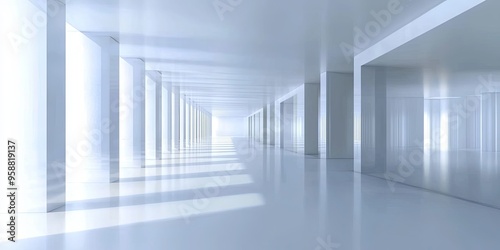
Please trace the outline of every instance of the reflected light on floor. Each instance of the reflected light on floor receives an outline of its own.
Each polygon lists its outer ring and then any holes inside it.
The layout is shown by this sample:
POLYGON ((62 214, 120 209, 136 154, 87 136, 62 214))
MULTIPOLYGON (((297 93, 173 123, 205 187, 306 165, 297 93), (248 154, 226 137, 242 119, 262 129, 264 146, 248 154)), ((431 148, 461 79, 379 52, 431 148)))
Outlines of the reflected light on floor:
POLYGON ((171 220, 180 219, 188 221, 197 216, 201 216, 209 214, 235 210, 261 206, 265 204, 263 197, 259 194, 255 193, 249 193, 236 195, 217 197, 210 197, 204 198, 205 206, 201 207, 197 205, 196 200, 187 200, 150 204, 97 209, 60 212, 45 214, 26 214, 19 217, 19 223, 26 225, 34 225, 30 227, 21 227, 18 233, 19 239, 24 239, 49 235, 68 233, 111 227, 144 222, 162 220, 171 220))
POLYGON ((68 184, 67 197, 67 201, 82 201, 90 199, 94 199, 114 197, 121 197, 126 196, 179 191, 199 189, 209 187, 223 187, 248 184, 254 183, 251 176, 247 174, 243 174, 241 175, 226 175, 195 178, 186 178, 163 180, 153 180, 132 182, 105 184, 84 184, 74 183, 68 184))

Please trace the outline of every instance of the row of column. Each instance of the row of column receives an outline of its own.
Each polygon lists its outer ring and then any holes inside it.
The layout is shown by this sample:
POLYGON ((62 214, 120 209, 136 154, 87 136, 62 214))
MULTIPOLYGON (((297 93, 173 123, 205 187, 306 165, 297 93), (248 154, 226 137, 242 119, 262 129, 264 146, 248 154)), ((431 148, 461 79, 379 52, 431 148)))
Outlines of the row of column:
MULTIPOLYGON (((133 129, 133 138, 132 142, 126 142, 134 144, 132 160, 129 154, 121 154, 120 162, 133 162, 130 167, 144 167, 147 160, 161 160, 164 155, 170 152, 199 145, 211 136, 212 115, 183 94, 181 88, 182 82, 177 82, 171 73, 165 73, 145 70, 145 63, 139 59, 126 59, 121 63, 128 64, 132 69, 133 75, 133 88, 123 91, 133 94, 133 129)), ((120 136, 120 141, 125 141, 127 135, 120 136)), ((120 124, 120 126, 125 128, 131 124, 120 124)))
POLYGON ((176 150, 201 145, 211 136, 211 114, 185 96, 180 87, 182 82, 160 72, 146 70, 146 63, 142 59, 120 58, 119 43, 111 37, 84 34, 66 25, 66 7, 63 1, 38 1, 21 0, 17 1, 1 1, 0 14, 3 18, 0 27, 0 34, 7 34, 7 39, 0 39, 0 83, 0 117, 6 121, 0 124, 0 151, 0 161, 7 162, 9 144, 16 143, 16 179, 10 184, 6 178, 0 178, 0 187, 19 187, 18 212, 48 212, 66 204, 66 183, 78 181, 91 182, 112 182, 118 180, 121 167, 145 167, 147 159, 161 160, 163 155, 176 150), (8 11, 17 10, 16 15, 9 15, 8 11), (36 20, 21 18, 36 16, 36 20))
POLYGON ((297 152, 302 152, 308 155, 323 155, 327 158, 353 158, 353 142, 354 138, 353 131, 353 75, 345 73, 323 72, 320 83, 307 83, 264 107, 247 118, 248 128, 248 135, 251 140, 256 140, 264 144, 273 145, 278 145, 282 148, 287 148, 289 144, 297 152))

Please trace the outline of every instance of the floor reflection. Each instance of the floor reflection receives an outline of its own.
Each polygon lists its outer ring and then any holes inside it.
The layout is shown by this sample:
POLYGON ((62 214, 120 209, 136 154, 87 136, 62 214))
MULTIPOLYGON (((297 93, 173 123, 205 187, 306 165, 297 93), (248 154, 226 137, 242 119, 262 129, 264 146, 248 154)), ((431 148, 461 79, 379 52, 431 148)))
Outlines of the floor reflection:
MULTIPOLYGON (((65 208, 49 214, 23 214, 19 216, 19 237, 24 238, 15 244, 0 242, 1 249, 212 249, 223 250, 246 249, 250 250, 305 249, 475 249, 496 249, 500 242, 497 233, 500 228, 500 210, 487 207, 410 186, 400 185, 394 190, 384 179, 352 172, 353 160, 331 160, 308 157, 236 138, 230 141, 214 142, 209 147, 215 149, 220 145, 235 151, 238 163, 221 163, 216 152, 212 163, 205 158, 192 160, 195 164, 160 161, 155 168, 122 168, 120 182, 109 184, 69 184, 68 189, 68 204, 65 208)), ((436 159, 461 166, 480 161, 484 164, 483 175, 498 174, 486 166, 496 167, 497 160, 484 155, 476 156, 472 153, 450 154, 444 158, 440 155, 436 159)), ((464 188, 480 176, 473 175, 463 182, 464 188)), ((493 183, 484 183, 483 188, 495 187, 493 183)), ((454 184, 447 184, 445 188, 460 188, 454 184)), ((430 164, 431 171, 443 171, 430 164)), ((416 176, 426 177, 424 170, 416 176)))
POLYGON ((378 177, 387 178, 391 174, 392 179, 405 184, 423 188, 486 205, 500 208, 500 175, 499 152, 485 152, 478 150, 450 150, 446 151, 417 148, 400 148, 398 149, 392 149, 387 151, 387 166, 386 171, 375 173, 367 173, 378 177))

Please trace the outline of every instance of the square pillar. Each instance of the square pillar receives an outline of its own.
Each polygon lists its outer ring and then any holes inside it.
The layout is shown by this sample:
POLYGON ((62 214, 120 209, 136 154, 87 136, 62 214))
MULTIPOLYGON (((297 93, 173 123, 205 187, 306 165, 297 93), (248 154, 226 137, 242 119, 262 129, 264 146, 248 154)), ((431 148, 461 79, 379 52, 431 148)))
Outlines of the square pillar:
POLYGON ((156 124, 155 125, 156 131, 155 135, 156 145, 155 153, 156 151, 156 159, 159 160, 162 158, 163 148, 163 131, 164 133, 163 126, 163 89, 162 76, 160 72, 157 72, 157 77, 155 83, 155 90, 156 88, 155 95, 156 93, 155 100, 156 112, 155 116, 155 120, 156 124))
POLYGON ((250 116, 247 118, 248 122, 248 139, 251 140, 252 136, 252 127, 251 125, 252 121, 252 117, 250 116))
POLYGON ((304 150, 305 155, 319 155, 319 104, 320 88, 320 84, 306 83, 304 86, 304 150))
POLYGON ((172 116, 173 118, 172 92, 172 88, 170 83, 165 81, 163 81, 163 86, 165 97, 164 95, 163 102, 163 128, 165 133, 163 133, 163 143, 164 147, 168 152, 172 152, 173 145, 172 143, 173 139, 172 134, 172 127, 173 123, 172 116))
POLYGON ((180 132, 180 96, 179 91, 180 93, 180 89, 178 86, 174 86, 176 87, 173 87, 174 98, 173 123, 174 133, 173 131, 174 141, 174 149, 179 150, 180 148, 181 135, 180 132))
POLYGON ((212 115, 213 114, 209 113, 209 117, 208 126, 209 127, 208 132, 209 134, 208 135, 210 139, 210 142, 212 142, 212 135, 213 131, 212 126, 212 115))
POLYGON ((158 107, 157 102, 157 92, 161 93, 158 89, 158 84, 161 84, 161 74, 157 71, 146 71, 145 99, 145 136, 146 134, 145 143, 145 155, 146 159, 156 159, 158 151, 157 150, 159 145, 157 145, 157 139, 159 135, 157 132, 158 126, 157 111, 158 107))
POLYGON ((196 144, 198 139, 197 134, 198 124, 197 107, 195 103, 193 106, 193 126, 192 130, 193 136, 193 143, 196 144))
POLYGON ((194 129, 193 134, 194 132, 195 143, 199 142, 198 141, 199 136, 198 135, 199 121, 199 117, 198 108, 199 107, 195 106, 194 113, 194 118, 195 120, 194 125, 194 129))
POLYGON ((163 79, 163 75, 162 73, 161 90, 162 94, 161 99, 161 127, 162 127, 160 136, 161 138, 161 153, 162 155, 167 154, 169 149, 168 144, 168 132, 170 128, 169 123, 169 100, 170 100, 168 91, 167 84, 163 79))
POLYGON ((324 98, 326 98, 326 106, 322 107, 326 112, 325 137, 326 135, 326 158, 342 158, 351 159, 354 157, 353 140, 354 136, 353 129, 354 126, 353 107, 354 98, 353 100, 353 74, 349 73, 342 73, 326 72, 321 75, 321 92, 324 92, 324 98))
POLYGON ((114 182, 119 180, 119 152, 120 117, 119 113, 120 99, 120 71, 119 43, 114 38, 107 36, 89 36, 100 48, 101 58, 100 66, 101 70, 101 127, 100 131, 101 143, 101 157, 99 169, 93 169, 93 171, 85 170, 86 180, 92 182, 114 182))
POLYGON ((204 137, 204 126, 205 128, 204 119, 204 111, 202 110, 200 110, 200 138, 203 143, 204 137))
POLYGON ((205 131, 206 127, 205 118, 205 114, 203 110, 201 113, 202 122, 201 131, 201 136, 204 141, 205 138, 205 131))
POLYGON ((264 144, 268 144, 268 118, 267 120, 268 112, 268 107, 266 106, 263 107, 262 116, 262 130, 263 128, 262 135, 262 143, 264 144))
POLYGON ((500 93, 496 92, 486 92, 481 94, 481 102, 482 132, 482 151, 487 152, 496 152, 500 151, 500 129, 498 126, 498 121, 500 118, 500 93))
POLYGON ((133 116, 133 151, 134 167, 145 167, 145 153, 146 132, 145 119, 146 115, 145 108, 146 93, 145 82, 145 65, 144 60, 140 59, 131 58, 126 61, 132 66, 133 76, 133 96, 132 94, 133 106, 132 110, 133 116))
POLYGON ((260 133, 258 127, 258 114, 254 114, 253 119, 254 135, 254 140, 259 140, 260 136, 260 133))
POLYGON ((199 143, 200 141, 200 132, 199 134, 200 128, 200 113, 198 105, 196 108, 196 131, 195 129, 196 137, 196 142, 199 143))
POLYGON ((275 103, 272 103, 268 111, 269 113, 269 144, 271 145, 275 145, 276 143, 276 123, 275 118, 276 120, 275 110, 276 108, 275 103))
POLYGON ((360 70, 360 78, 356 79, 357 93, 361 97, 356 99, 356 104, 359 108, 359 122, 360 144, 357 148, 355 163, 355 171, 367 173, 385 173, 387 164, 386 158, 387 150, 387 133, 386 129, 387 123, 387 82, 385 69, 377 67, 363 66, 360 70))
MULTIPOLYGON (((5 166, 4 171, 7 171, 8 153, 8 140, 14 140, 17 165, 17 170, 15 186, 9 186, 19 188, 17 213, 32 212, 48 212, 65 205, 66 183, 66 82, 65 78, 66 58, 66 5, 58 1, 37 1, 36 6, 33 1, 23 0, 0 2, 0 33, 6 35, 0 41, 0 116, 4 119, 0 125, 0 147, 1 151, 0 160, 5 166), (24 20, 32 21, 34 16, 47 21, 42 23, 34 21, 33 28, 26 27, 24 20)), ((0 183, 1 187, 7 187, 7 179, 2 177, 0 183)), ((0 205, 6 205, 3 197, 0 205)))
POLYGON ((205 110, 201 110, 201 137, 204 142, 205 136, 205 132, 206 126, 205 119, 206 115, 204 111, 205 110))
POLYGON ((185 123, 186 131, 186 147, 190 146, 191 144, 191 137, 190 133, 191 129, 191 105, 187 99, 186 100, 186 104, 185 102, 186 108, 186 125, 185 123))
POLYGON ((185 97, 181 99, 182 105, 181 113, 182 121, 182 129, 181 127, 182 135, 182 144, 183 148, 186 148, 187 142, 187 106, 186 97, 184 96, 185 97))

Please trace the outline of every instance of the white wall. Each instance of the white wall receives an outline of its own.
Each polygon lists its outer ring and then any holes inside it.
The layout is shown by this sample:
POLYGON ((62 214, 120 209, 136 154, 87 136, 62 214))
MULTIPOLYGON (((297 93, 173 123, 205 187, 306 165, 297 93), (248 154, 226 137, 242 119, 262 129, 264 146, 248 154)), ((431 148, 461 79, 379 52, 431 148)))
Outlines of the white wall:
POLYGON ((67 106, 66 131, 67 142, 66 143, 67 151, 66 155, 67 161, 67 182, 78 182, 92 179, 95 172, 89 171, 91 169, 98 170, 101 166, 101 146, 102 138, 101 134, 103 122, 101 118, 101 49, 96 43, 86 36, 72 27, 68 25, 67 40, 66 83, 67 106))
POLYGON ((247 136, 247 129, 248 125, 245 117, 213 117, 213 123, 212 125, 213 129, 212 133, 214 137, 220 137, 229 136, 242 137, 247 136))
POLYGON ((146 75, 145 105, 146 107, 145 112, 145 127, 146 139, 145 137, 146 143, 146 156, 145 154, 146 159, 155 159, 156 155, 156 94, 156 83, 154 79, 150 75, 146 75))

